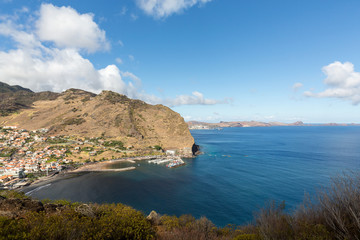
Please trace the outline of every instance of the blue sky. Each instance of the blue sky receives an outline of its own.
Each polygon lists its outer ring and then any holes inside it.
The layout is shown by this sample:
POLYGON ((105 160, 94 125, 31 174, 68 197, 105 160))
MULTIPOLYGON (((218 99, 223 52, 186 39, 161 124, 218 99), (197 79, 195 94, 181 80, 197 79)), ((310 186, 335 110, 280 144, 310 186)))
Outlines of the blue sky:
POLYGON ((45 90, 62 91, 71 87, 80 88, 95 92, 108 89, 154 104, 159 103, 167 105, 187 119, 213 122, 243 120, 275 121, 292 122, 296 121, 313 122, 359 122, 360 82, 360 1, 303 0, 299 1, 281 0, 178 0, 58 1, 0 0, 0 81, 25 86, 37 91, 45 90))

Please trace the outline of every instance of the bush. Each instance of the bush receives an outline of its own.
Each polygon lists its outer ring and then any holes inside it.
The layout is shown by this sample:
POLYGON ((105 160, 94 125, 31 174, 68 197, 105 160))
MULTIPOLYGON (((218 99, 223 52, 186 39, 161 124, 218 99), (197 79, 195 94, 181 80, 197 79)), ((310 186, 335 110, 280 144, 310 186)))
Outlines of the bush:
POLYGON ((18 192, 13 190, 9 191, 10 190, 0 190, 0 196, 7 198, 11 198, 24 199, 28 199, 29 197, 22 192, 18 192))
POLYGON ((112 147, 117 148, 123 150, 127 149, 124 146, 123 142, 115 140, 110 140, 112 141, 106 141, 102 144, 106 147, 112 147))
POLYGON ((325 221, 324 225, 331 229, 331 232, 339 239, 355 239, 354 237, 360 238, 360 176, 354 173, 346 174, 344 174, 332 179, 332 183, 330 188, 320 193, 318 198, 320 206, 319 206, 321 214, 325 221))
POLYGON ((156 145, 153 147, 157 150, 162 150, 162 147, 158 145, 156 145))
POLYGON ((32 239, 36 240, 49 239, 129 239, 155 239, 155 232, 149 221, 148 222, 142 213, 122 204, 86 205, 88 204, 71 203, 67 201, 47 201, 47 204, 54 204, 61 209, 61 212, 52 213, 40 212, 34 212, 30 211, 26 213, 19 219, 13 219, 5 217, 0 217, 0 239, 32 239))
POLYGON ((79 125, 85 122, 86 122, 86 120, 82 118, 70 118, 66 119, 63 123, 63 125, 79 125))

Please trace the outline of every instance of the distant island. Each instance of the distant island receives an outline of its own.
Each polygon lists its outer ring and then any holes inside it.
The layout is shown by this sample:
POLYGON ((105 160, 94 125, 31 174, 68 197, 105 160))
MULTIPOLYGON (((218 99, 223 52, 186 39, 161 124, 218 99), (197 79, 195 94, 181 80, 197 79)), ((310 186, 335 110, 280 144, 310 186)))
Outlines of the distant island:
POLYGON ((187 122, 189 129, 215 129, 227 127, 264 127, 285 126, 360 126, 360 124, 354 123, 320 123, 322 124, 314 123, 303 123, 302 121, 298 121, 293 123, 271 122, 249 121, 233 121, 229 122, 221 121, 218 123, 211 123, 196 121, 190 121, 188 122, 187 122))

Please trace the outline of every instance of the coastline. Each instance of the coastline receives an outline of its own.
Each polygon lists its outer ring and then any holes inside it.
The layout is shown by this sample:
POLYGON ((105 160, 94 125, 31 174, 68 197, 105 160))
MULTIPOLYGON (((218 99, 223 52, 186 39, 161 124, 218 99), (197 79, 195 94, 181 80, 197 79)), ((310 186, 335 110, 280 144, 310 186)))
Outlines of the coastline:
POLYGON ((63 171, 47 176, 41 177, 28 185, 15 190, 23 191, 24 189, 36 187, 53 182, 62 178, 71 177, 76 177, 77 174, 81 174, 95 172, 118 172, 136 170, 135 166, 130 167, 118 168, 111 169, 109 166, 115 163, 124 162, 134 163, 137 161, 148 160, 167 157, 163 155, 158 155, 154 156, 141 156, 137 157, 120 159, 116 159, 99 162, 84 163, 83 165, 78 167, 74 169, 67 169, 63 171))

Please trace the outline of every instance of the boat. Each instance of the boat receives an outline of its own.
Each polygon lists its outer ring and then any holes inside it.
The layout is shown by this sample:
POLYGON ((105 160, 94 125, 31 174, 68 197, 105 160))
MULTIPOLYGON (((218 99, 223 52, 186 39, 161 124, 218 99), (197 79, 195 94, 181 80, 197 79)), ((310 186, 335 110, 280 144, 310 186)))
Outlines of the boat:
POLYGON ((166 167, 171 168, 173 168, 185 165, 185 162, 181 159, 175 159, 177 160, 172 160, 171 162, 166 165, 166 167))

